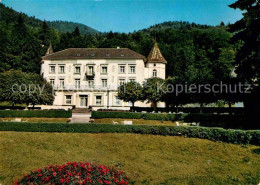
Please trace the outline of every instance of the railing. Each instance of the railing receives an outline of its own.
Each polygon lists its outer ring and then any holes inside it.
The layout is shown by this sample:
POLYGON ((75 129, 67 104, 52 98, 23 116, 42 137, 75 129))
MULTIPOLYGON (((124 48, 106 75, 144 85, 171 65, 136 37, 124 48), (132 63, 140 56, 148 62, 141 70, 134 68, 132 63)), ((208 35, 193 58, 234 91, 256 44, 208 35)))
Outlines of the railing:
POLYGON ((77 85, 64 85, 66 86, 61 87, 63 86, 53 86, 53 89, 56 90, 67 90, 78 91, 76 90, 83 91, 99 91, 99 90, 103 91, 114 90, 118 90, 118 86, 116 85, 110 85, 106 87, 105 87, 101 85, 92 85, 94 86, 84 85, 79 86, 77 85))
POLYGON ((85 75, 87 79, 92 79, 90 80, 94 79, 95 75, 95 73, 93 72, 86 72, 85 75))

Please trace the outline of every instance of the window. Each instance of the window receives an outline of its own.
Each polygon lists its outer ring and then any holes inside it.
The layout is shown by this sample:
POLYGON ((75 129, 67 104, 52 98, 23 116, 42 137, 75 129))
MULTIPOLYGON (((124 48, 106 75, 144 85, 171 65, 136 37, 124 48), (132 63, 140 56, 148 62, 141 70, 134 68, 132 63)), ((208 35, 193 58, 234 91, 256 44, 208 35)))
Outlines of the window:
POLYGON ((65 66, 59 66, 59 73, 65 73, 65 66))
POLYGON ((87 73, 88 75, 92 75, 94 71, 94 67, 92 66, 88 66, 88 70, 87 73))
POLYGON ((50 66, 50 73, 55 73, 55 66, 50 66))
POLYGON ((119 73, 125 73, 125 66, 119 66, 119 73))
POLYGON ((53 87, 55 84, 55 79, 50 79, 50 83, 53 87))
POLYGON ((125 79, 119 79, 119 84, 120 86, 125 84, 125 79))
POLYGON ((133 73, 131 74, 135 73, 135 66, 130 66, 130 73, 133 73))
POLYGON ((94 80, 89 80, 88 83, 89 88, 94 88, 94 80))
POLYGON ((75 69, 75 73, 80 74, 80 66, 76 66, 75 69))
POLYGON ((102 74, 107 74, 107 66, 102 66, 101 71, 102 74))
POLYGON ((102 101, 102 96, 96 96, 96 105, 101 105, 102 101))
POLYGON ((128 80, 131 82, 135 82, 135 80, 136 79, 132 78, 128 80))
POLYGON ((102 87, 107 87, 107 79, 102 79, 102 87))
POLYGON ((157 70, 154 69, 153 72, 153 77, 157 77, 157 70))
POLYGON ((63 79, 58 80, 60 81, 60 88, 64 88, 64 79, 63 79))
POLYGON ((79 89, 80 87, 80 79, 75 79, 75 85, 76 89, 79 89))
POLYGON ((114 105, 120 105, 120 101, 118 97, 119 96, 115 96, 115 100, 114 105))
POLYGON ((66 104, 71 104, 72 100, 71 102, 72 95, 67 95, 65 96, 66 98, 66 104))

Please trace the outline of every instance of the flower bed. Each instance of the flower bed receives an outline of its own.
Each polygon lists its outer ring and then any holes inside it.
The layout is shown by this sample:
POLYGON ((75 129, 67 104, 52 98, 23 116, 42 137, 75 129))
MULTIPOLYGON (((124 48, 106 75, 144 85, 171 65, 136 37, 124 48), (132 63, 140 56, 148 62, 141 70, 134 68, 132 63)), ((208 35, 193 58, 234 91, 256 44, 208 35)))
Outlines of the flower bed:
POLYGON ((14 185, 35 184, 73 184, 77 185, 86 184, 99 184, 124 185, 128 184, 128 178, 124 173, 113 168, 109 168, 105 166, 99 165, 94 165, 90 163, 74 162, 70 162, 59 166, 53 166, 55 165, 48 166, 42 169, 35 170, 30 173, 25 175, 21 180, 15 182, 14 185))

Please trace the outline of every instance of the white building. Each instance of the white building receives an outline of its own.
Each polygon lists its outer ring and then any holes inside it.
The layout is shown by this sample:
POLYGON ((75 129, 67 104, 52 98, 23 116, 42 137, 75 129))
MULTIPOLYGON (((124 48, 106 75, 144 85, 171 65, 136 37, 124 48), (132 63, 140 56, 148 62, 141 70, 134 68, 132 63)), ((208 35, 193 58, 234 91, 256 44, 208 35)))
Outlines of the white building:
MULTIPOLYGON (((135 81, 141 84, 148 78, 155 77, 165 78, 166 61, 162 55, 156 43, 155 44, 147 58, 146 57, 127 48, 71 48, 53 53, 51 46, 51 44, 46 54, 42 59, 41 68, 41 73, 45 79, 51 83, 55 90, 55 96, 54 105, 59 106, 74 106, 78 108, 87 108, 91 107, 94 110, 101 109, 124 109, 128 110, 131 105, 129 102, 124 102, 118 99, 117 94, 117 89, 119 85, 131 81, 135 81)), ((144 107, 150 107, 150 104, 141 102, 136 102, 135 106, 144 107)), ((162 103, 158 103, 158 108, 165 105, 162 103)))

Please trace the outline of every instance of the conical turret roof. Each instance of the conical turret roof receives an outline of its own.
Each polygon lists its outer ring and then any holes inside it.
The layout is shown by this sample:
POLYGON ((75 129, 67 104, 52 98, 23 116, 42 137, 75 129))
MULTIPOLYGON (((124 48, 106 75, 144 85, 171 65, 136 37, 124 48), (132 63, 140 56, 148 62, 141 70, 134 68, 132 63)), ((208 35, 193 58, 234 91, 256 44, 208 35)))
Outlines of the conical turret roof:
POLYGON ((157 43, 155 41, 155 43, 148 56, 146 60, 147 63, 162 63, 166 64, 167 62, 163 56, 159 48, 157 43))
POLYGON ((54 53, 53 52, 52 44, 50 43, 48 48, 45 54, 45 55, 49 55, 54 53))

